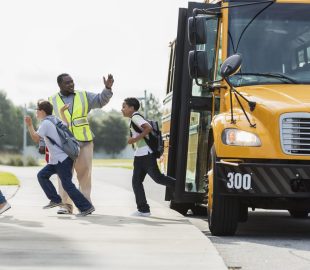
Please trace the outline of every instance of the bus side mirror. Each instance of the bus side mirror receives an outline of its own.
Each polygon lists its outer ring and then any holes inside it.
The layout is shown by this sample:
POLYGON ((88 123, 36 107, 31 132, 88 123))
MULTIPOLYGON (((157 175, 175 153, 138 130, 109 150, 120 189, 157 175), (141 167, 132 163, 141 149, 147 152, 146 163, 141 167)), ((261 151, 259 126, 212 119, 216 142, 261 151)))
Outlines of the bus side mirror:
POLYGON ((188 39, 191 46, 200 45, 198 44, 203 44, 207 43, 207 32, 206 23, 207 17, 205 16, 196 16, 194 17, 189 17, 188 22, 188 39))
POLYGON ((189 74, 192 79, 203 78, 207 78, 209 73, 208 65, 208 61, 207 52, 203 51, 196 51, 193 50, 189 52, 188 61, 189 74))
POLYGON ((220 73, 223 78, 226 78, 230 76, 239 71, 242 62, 242 58, 240 54, 234 54, 227 58, 223 63, 220 70, 220 73))

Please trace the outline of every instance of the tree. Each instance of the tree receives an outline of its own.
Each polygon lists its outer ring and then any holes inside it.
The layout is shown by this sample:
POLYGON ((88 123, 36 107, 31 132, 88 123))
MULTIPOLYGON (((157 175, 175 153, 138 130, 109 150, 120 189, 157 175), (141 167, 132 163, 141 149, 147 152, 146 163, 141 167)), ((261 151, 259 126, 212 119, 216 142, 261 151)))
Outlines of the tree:
MULTIPOLYGON (((19 152, 22 151, 23 143, 23 130, 24 112, 24 108, 20 106, 14 106, 11 100, 7 99, 7 96, 5 92, 0 90, 0 135, 4 135, 0 139, 0 150, 19 152)), ((34 145, 27 131, 27 144, 34 145)), ((34 116, 34 113, 29 113, 33 119, 34 125, 36 127, 37 121, 34 116)), ((32 104, 32 108, 36 105, 32 104)))
POLYGON ((4 136, 2 136, 0 142, 0 150, 21 150, 22 146, 22 142, 23 136, 22 138, 23 131, 22 133, 23 121, 23 115, 21 107, 15 107, 11 101, 7 99, 5 91, 0 91, 0 134, 4 136))
POLYGON ((128 130, 128 126, 126 122, 119 112, 111 111, 110 113, 106 114, 102 117, 98 118, 96 117, 92 117, 89 119, 90 125, 95 136, 94 141, 94 146, 96 150, 102 149, 109 154, 114 155, 121 152, 125 148, 127 144, 128 130))
MULTIPOLYGON (((153 120, 158 121, 158 122, 161 127, 161 119, 162 115, 161 108, 161 103, 151 92, 147 97, 146 106, 147 104, 147 118, 153 120)), ((141 113, 144 117, 145 107, 145 102, 141 102, 140 114, 141 113)))

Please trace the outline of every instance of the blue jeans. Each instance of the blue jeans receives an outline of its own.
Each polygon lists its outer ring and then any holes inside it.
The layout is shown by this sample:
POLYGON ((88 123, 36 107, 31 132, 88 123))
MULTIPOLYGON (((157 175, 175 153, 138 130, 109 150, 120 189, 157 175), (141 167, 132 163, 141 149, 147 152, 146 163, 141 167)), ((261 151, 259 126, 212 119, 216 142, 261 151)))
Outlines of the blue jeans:
POLYGON ((4 196, 1 191, 0 189, 0 204, 7 202, 6 201, 5 197, 4 196))
POLYGON ((149 206, 147 202, 144 189, 143 184, 146 174, 147 174, 157 183, 174 189, 175 185, 175 179, 165 175, 161 173, 158 167, 156 158, 153 154, 149 154, 144 156, 135 156, 134 161, 134 167, 132 181, 132 185, 136 200, 137 207, 140 212, 149 212, 150 210, 149 206))
POLYGON ((76 206, 80 211, 85 211, 91 208, 93 206, 76 187, 72 182, 72 178, 73 160, 69 157, 62 162, 58 162, 58 164, 49 164, 45 166, 42 170, 40 170, 37 176, 39 182, 42 188, 46 195, 52 202, 59 203, 61 202, 61 197, 58 195, 56 190, 49 178, 56 173, 59 177, 61 182, 64 189, 72 200, 76 206))

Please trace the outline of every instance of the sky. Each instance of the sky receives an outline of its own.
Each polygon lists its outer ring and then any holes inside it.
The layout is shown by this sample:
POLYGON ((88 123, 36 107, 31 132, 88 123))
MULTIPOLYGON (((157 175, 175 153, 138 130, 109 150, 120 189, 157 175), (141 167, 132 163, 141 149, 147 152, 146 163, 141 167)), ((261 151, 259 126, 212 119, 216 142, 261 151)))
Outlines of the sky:
POLYGON ((114 94, 109 104, 102 108, 106 111, 113 109, 120 110, 123 99, 129 96, 140 97, 144 95, 144 90, 155 95, 161 102, 164 98, 167 77, 169 54, 169 44, 176 36, 177 30, 178 8, 187 6, 188 1, 182 0, 161 0, 155 1, 143 0, 16 0, 0 0, 0 89, 5 91, 15 105, 24 105, 42 98, 46 98, 60 90, 56 81, 57 76, 62 73, 70 73, 75 83, 75 89, 99 93, 103 88, 103 81, 102 77, 112 73, 115 80, 113 88, 114 94))

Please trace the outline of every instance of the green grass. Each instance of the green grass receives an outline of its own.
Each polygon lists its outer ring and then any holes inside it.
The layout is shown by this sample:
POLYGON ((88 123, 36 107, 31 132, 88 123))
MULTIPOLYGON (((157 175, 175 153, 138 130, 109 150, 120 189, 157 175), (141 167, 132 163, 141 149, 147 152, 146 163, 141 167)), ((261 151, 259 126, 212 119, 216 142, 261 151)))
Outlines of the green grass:
POLYGON ((133 160, 131 159, 94 159, 93 162, 93 166, 96 167, 113 167, 118 168, 133 169, 133 160))
POLYGON ((0 185, 19 185, 20 183, 20 182, 16 176, 14 174, 6 172, 0 172, 0 185))

